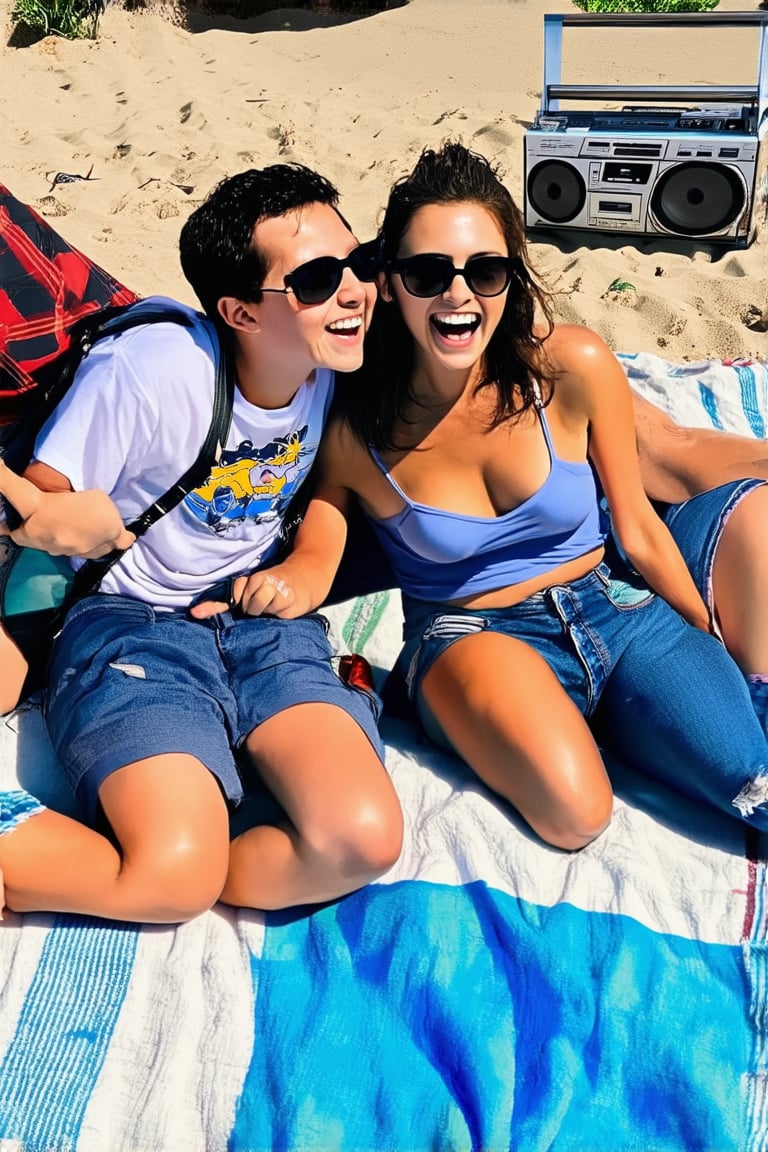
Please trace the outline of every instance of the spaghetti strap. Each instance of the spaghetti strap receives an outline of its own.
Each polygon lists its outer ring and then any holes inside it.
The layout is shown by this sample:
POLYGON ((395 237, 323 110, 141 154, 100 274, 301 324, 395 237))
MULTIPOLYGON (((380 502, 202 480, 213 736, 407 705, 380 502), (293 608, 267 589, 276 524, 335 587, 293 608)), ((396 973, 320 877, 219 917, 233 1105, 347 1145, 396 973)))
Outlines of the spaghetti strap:
POLYGON ((402 499, 407 507, 412 507, 413 503, 407 495, 401 488, 390 472, 376 448, 372 445, 368 443, 368 449, 370 456, 392 488, 402 499))
POLYGON ((534 383, 534 388, 536 395, 535 405, 537 413, 550 456, 551 467, 557 458, 552 440, 550 431, 540 393, 538 389, 538 385, 534 383))

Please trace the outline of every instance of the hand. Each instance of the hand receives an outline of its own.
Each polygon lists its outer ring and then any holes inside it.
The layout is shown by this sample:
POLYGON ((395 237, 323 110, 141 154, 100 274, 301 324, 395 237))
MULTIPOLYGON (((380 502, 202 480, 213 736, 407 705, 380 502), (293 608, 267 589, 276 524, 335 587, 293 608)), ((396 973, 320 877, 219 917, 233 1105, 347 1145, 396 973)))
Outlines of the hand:
POLYGON ((17 475, 0 460, 0 493, 17 512, 22 520, 20 527, 11 531, 6 523, 0 523, 0 535, 10 536, 16 544, 35 548, 56 555, 96 558, 106 555, 116 548, 124 549, 133 543, 135 536, 126 530, 116 506, 105 492, 98 490, 44 492, 26 478, 17 475))
POLYGON ((281 565, 276 567, 236 578, 233 582, 231 602, 209 601, 192 606, 189 610, 191 616, 198 619, 204 619, 219 613, 238 608, 242 614, 258 616, 263 614, 284 618, 296 618, 309 610, 309 598, 299 594, 294 586, 281 573, 285 571, 281 565))

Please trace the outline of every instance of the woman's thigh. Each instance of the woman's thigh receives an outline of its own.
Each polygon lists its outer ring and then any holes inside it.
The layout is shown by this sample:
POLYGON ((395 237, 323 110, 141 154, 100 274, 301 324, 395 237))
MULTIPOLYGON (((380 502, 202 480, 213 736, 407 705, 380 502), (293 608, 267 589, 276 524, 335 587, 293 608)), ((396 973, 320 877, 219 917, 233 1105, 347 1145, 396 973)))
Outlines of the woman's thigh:
POLYGON ((595 837, 609 822, 613 796, 602 759, 586 722, 545 659, 529 645, 513 637, 489 630, 470 634, 454 642, 435 659, 421 681, 419 702, 427 729, 444 738, 488 786, 509 800, 543 839, 564 848, 579 848, 595 837))

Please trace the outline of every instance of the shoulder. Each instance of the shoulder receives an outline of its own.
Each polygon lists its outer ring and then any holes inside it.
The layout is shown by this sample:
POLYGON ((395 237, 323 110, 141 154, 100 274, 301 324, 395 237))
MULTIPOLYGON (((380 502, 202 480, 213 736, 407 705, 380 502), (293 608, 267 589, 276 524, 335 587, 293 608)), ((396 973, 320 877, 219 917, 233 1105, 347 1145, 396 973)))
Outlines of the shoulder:
POLYGON ((593 330, 585 326, 573 324, 561 324, 554 327, 541 346, 548 368, 556 374, 592 372, 597 367, 618 365, 618 361, 605 341, 593 330))
POLYGON ((133 353, 144 348, 150 349, 153 355, 162 357, 169 362, 180 350, 190 352, 197 348, 209 357, 218 351, 219 342, 214 325, 203 314, 188 306, 164 297, 151 297, 134 306, 136 318, 146 315, 146 323, 139 323, 116 336, 112 344, 114 351, 125 354, 129 348, 133 353))
POLYGON ((327 425, 322 438, 322 455, 325 469, 331 474, 335 482, 352 487, 352 480, 368 456, 367 450, 352 430, 342 414, 335 413, 327 425))
POLYGON ((160 387, 167 389, 172 382, 194 380, 201 374, 212 377, 212 368, 218 354, 218 340, 214 326, 201 314, 188 307, 164 298, 150 298, 137 307, 138 315, 146 312, 162 319, 148 320, 97 341, 81 365, 82 374, 96 373, 103 378, 109 376, 122 387, 153 391, 160 387))
POLYGON ((542 345, 543 363, 546 374, 553 380, 555 397, 562 405, 589 408, 593 400, 607 392, 628 389, 626 375, 619 361, 605 341, 594 331, 584 326, 566 324, 556 326, 542 345))

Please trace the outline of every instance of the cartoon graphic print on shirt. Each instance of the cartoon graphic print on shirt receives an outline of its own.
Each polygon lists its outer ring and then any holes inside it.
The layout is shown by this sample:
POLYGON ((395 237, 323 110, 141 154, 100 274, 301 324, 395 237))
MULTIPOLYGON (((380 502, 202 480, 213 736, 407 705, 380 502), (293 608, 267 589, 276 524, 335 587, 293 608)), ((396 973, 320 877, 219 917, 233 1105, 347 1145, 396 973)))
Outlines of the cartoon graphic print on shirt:
POLYGON ((291 496, 302 482, 315 456, 316 445, 310 447, 304 443, 308 432, 308 424, 300 429, 276 438, 259 449, 248 440, 242 441, 236 448, 222 453, 220 463, 213 469, 207 483, 186 496, 185 502, 196 518, 218 533, 225 533, 230 526, 243 523, 247 519, 258 521, 280 517, 291 496))

